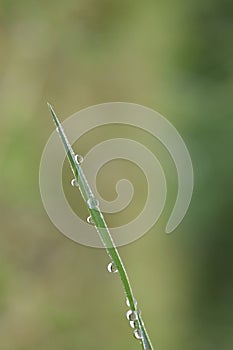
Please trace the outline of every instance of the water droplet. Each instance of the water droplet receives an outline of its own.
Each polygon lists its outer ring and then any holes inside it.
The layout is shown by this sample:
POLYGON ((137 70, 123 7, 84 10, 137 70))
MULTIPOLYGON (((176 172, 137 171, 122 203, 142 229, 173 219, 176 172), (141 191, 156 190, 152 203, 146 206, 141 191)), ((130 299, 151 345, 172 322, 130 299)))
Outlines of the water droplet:
POLYGON ((71 185, 74 187, 78 187, 79 185, 76 179, 75 178, 71 180, 71 185))
POLYGON ((130 321, 129 323, 131 328, 133 328, 133 329, 137 327, 135 326, 137 326, 135 321, 130 321))
POLYGON ((87 221, 88 223, 94 225, 94 224, 93 220, 91 216, 88 216, 87 221))
POLYGON ((83 157, 81 155, 77 154, 76 156, 75 154, 75 159, 78 164, 81 164, 83 161, 83 157))
POLYGON ((111 262, 110 262, 107 267, 108 271, 112 273, 117 273, 118 271, 117 267, 116 267, 115 263, 111 262))
POLYGON ((59 129, 60 128, 56 127, 56 130, 59 134, 59 129))
POLYGON ((139 329, 135 329, 134 332, 134 337, 139 340, 143 339, 142 338, 142 333, 139 329))
POLYGON ((138 319, 137 314, 137 312, 136 311, 128 310, 126 314, 127 319, 130 321, 136 321, 138 319))
MULTIPOLYGON (((126 296, 126 304, 129 308, 130 306, 130 304, 128 299, 126 296)), ((137 301, 134 297, 134 305, 136 309, 137 307, 137 301)))
POLYGON ((99 202, 96 198, 92 197, 91 197, 87 200, 87 204, 90 209, 93 209, 98 208, 99 204, 99 202))

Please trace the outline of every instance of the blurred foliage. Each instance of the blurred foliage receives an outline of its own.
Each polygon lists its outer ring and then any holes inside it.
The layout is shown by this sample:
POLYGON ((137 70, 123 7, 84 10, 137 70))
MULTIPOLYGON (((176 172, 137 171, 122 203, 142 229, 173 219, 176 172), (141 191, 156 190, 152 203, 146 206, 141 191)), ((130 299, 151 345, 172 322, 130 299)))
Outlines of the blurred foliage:
MULTIPOLYGON (((0 106, 1 110, 0 187, 1 226, 0 259, 0 348, 4 350, 42 350, 108 349, 111 341, 111 349, 135 349, 140 346, 133 340, 123 315, 126 310, 119 280, 106 272, 107 257, 104 251, 85 247, 74 243, 62 236, 51 224, 42 206, 38 184, 38 171, 42 150, 53 127, 46 105, 47 100, 54 104, 62 119, 86 106, 109 101, 130 101, 148 106, 164 114, 181 133, 191 153, 195 175, 195 188, 189 212, 175 233, 168 237, 164 235, 164 223, 169 214, 168 209, 152 230, 140 240, 120 249, 128 270, 149 331, 157 349, 230 349, 233 344, 232 220, 233 189, 232 142, 233 123, 232 114, 233 68, 233 4, 229 0, 165 1, 99 0, 59 1, 23 1, 0 0, 0 106)), ((144 139, 155 152, 160 147, 144 134, 144 139)), ((80 145, 85 154, 88 141, 80 140, 80 145)), ((71 174, 64 170, 64 181, 71 174)), ((172 207, 171 199, 167 208, 172 207)))

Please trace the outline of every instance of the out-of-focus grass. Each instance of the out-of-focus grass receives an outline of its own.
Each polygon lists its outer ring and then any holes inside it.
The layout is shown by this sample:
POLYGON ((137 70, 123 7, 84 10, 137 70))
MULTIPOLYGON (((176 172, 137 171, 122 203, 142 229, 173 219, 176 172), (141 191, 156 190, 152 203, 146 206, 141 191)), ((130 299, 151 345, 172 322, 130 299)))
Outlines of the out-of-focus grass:
MULTIPOLYGON (((107 101, 128 101, 146 105, 157 110, 167 117, 179 130, 188 146, 193 160, 195 175, 195 190, 190 209, 184 221, 172 236, 163 235, 164 223, 169 213, 167 209, 158 224, 143 238, 121 250, 151 334, 158 349, 231 349, 233 342, 231 330, 232 324, 232 237, 230 229, 232 222, 230 211, 232 207, 232 81, 232 4, 226 1, 178 2, 101 1, 39 2, 0 0, 0 105, 1 110, 0 187, 1 230, 0 240, 0 334, 1 348, 5 350, 50 349, 105 349, 109 338, 117 350, 138 346, 128 336, 127 322, 121 317, 127 308, 122 304, 121 291, 117 280, 108 275, 105 267, 108 261, 103 251, 80 246, 63 237, 51 224, 41 204, 38 185, 38 171, 41 152, 53 127, 48 116, 46 101, 55 102, 60 114, 65 117, 86 106, 107 101), (102 322, 97 322, 97 315, 101 315, 102 322), (142 283, 149 287, 141 290, 142 283)), ((154 151, 158 150, 163 158, 163 151, 145 135, 141 137, 154 151)), ((87 139, 79 145, 85 150, 87 139)), ((167 207, 172 207, 172 195, 167 207)), ((163 162, 171 167, 168 159, 163 162)), ((96 141, 102 135, 96 134, 96 141)))

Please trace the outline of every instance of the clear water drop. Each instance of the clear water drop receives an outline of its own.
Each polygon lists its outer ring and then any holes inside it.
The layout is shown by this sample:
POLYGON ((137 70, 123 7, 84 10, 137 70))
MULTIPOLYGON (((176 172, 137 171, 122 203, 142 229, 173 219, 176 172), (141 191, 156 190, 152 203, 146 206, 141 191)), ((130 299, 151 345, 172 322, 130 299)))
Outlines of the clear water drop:
POLYGON ((118 271, 117 267, 116 267, 115 263, 111 262, 110 262, 107 267, 107 270, 111 273, 117 273, 118 271))
POLYGON ((142 333, 139 329, 135 329, 134 332, 134 337, 139 340, 143 339, 142 338, 142 333))
POLYGON ((94 209, 99 207, 99 202, 96 198, 92 197, 91 197, 87 200, 87 204, 90 209, 94 209))
POLYGON ((71 185, 74 187, 78 187, 79 185, 76 179, 75 178, 71 180, 71 185))
MULTIPOLYGON (((130 306, 129 299, 126 297, 126 304, 129 308, 130 306)), ((137 301, 134 297, 134 305, 136 309, 137 307, 137 301)))
POLYGON ((59 129, 60 128, 56 127, 56 130, 59 134, 59 129))
POLYGON ((75 159, 78 164, 81 164, 83 161, 84 160, 82 156, 78 154, 76 156, 75 154, 75 159))
POLYGON ((135 321, 130 321, 129 323, 131 328, 133 328, 133 329, 137 327, 135 326, 137 326, 135 321))
POLYGON ((130 321, 136 321, 138 319, 137 314, 137 312, 136 311, 128 310, 126 314, 127 319, 130 321))
POLYGON ((94 225, 94 224, 93 220, 91 216, 88 216, 87 221, 88 223, 94 225))

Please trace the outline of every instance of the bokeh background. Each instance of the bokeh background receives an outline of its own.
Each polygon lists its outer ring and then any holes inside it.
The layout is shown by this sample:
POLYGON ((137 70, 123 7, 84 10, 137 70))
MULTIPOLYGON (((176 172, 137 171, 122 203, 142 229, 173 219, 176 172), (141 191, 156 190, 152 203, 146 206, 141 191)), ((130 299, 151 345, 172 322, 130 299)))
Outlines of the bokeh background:
MULTIPOLYGON (((165 236, 164 227, 175 198, 175 181, 172 175, 167 205, 162 217, 149 233, 133 244, 120 248, 149 332, 157 350, 177 349, 230 350, 233 345, 233 285, 232 222, 233 188, 232 143, 233 121, 232 114, 233 68, 233 3, 227 0, 179 1, 96 0, 56 1, 0 0, 0 186, 0 350, 14 350, 139 349, 140 345, 133 337, 124 315, 126 308, 122 287, 117 276, 109 274, 106 269, 108 261, 105 251, 79 245, 66 238, 52 225, 41 203, 38 181, 40 157, 45 144, 54 127, 46 106, 47 99, 53 104, 62 120, 84 107, 108 101, 130 101, 153 108, 168 118, 180 132, 188 147, 193 161, 195 184, 192 203, 184 220, 172 235, 165 236)), ((168 169, 172 167, 158 143, 147 135, 138 135, 156 154, 157 148, 168 169)), ((80 140, 80 150, 85 154, 95 138, 99 140, 101 134, 94 135, 94 130, 90 137, 80 140)), ((71 177, 69 169, 64 169, 64 187, 69 197, 68 183, 71 177)), ((116 175, 108 171, 109 193, 114 189, 110 179, 116 175)), ((78 202, 75 207, 78 212, 83 210, 78 202)), ((110 137, 117 130, 109 130, 110 137)), ((101 135, 108 135, 104 129, 101 135)))

